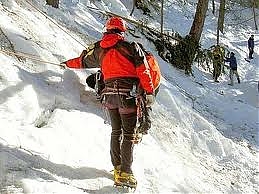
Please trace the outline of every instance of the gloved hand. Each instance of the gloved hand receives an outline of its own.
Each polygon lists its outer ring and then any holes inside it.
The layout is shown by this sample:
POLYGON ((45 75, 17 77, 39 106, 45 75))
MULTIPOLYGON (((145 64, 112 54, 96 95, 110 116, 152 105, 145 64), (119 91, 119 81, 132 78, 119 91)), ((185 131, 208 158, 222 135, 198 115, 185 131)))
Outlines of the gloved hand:
POLYGON ((150 107, 154 104, 155 100, 155 96, 152 94, 147 94, 146 97, 146 107, 150 107))
POLYGON ((64 62, 60 63, 59 65, 61 69, 65 69, 66 67, 66 63, 64 62))
POLYGON ((138 132, 143 134, 144 135, 148 134, 148 131, 151 127, 151 121, 144 121, 142 122, 141 122, 139 127, 138 128, 138 132))

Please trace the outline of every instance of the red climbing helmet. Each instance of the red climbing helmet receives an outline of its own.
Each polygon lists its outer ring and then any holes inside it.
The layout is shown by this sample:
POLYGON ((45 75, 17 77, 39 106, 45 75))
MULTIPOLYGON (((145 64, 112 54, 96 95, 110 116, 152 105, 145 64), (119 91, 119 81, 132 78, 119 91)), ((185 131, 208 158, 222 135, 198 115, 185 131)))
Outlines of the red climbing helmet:
POLYGON ((111 17, 106 23, 106 30, 118 29, 119 30, 123 32, 127 31, 126 30, 126 23, 122 18, 118 17, 111 17))

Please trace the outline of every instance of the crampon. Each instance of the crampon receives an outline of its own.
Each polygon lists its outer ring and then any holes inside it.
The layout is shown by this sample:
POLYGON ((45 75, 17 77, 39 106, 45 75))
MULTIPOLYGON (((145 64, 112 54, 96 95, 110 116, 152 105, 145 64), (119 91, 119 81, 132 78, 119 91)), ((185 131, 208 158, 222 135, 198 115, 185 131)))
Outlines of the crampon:
POLYGON ((135 191, 137 186, 137 181, 134 176, 135 175, 123 172, 119 172, 121 173, 115 177, 114 178, 114 187, 123 188, 127 188, 131 189, 135 191))
POLYGON ((114 183, 114 187, 118 188, 129 189, 133 190, 134 192, 136 189, 137 185, 135 185, 124 183, 114 183))

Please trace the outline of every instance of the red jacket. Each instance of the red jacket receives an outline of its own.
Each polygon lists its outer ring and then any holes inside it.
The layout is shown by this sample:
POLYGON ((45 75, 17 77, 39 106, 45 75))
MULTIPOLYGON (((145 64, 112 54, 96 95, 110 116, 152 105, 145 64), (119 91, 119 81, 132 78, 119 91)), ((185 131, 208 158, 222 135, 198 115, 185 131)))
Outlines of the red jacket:
POLYGON ((145 56, 143 52, 140 48, 136 42, 130 43, 125 41, 123 36, 119 34, 104 34, 104 35, 101 41, 97 42, 77 58, 69 60, 66 63, 67 66, 73 68, 93 68, 100 67, 103 74, 105 83, 108 82, 119 79, 120 80, 126 79, 139 80, 140 83, 143 89, 149 94, 154 92, 154 86, 153 86, 149 69, 145 56), (117 49, 122 49, 123 53, 127 53, 130 57, 126 57, 117 49))

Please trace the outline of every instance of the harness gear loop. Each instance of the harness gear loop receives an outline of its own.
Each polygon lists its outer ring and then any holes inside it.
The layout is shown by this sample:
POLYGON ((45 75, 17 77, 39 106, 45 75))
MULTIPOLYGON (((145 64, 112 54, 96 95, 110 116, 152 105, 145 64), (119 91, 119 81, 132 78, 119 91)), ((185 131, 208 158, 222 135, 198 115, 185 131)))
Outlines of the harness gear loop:
POLYGON ((100 89, 100 83, 102 74, 100 70, 99 69, 96 73, 95 78, 95 91, 97 95, 97 99, 101 99, 100 91, 101 87, 100 89))
MULTIPOLYGON (((130 97, 132 98, 133 97, 137 97, 137 87, 135 83, 130 91, 130 97)), ((127 99, 129 99, 128 97, 127 99)))
MULTIPOLYGON (((145 106, 144 97, 141 95, 137 93, 137 88, 136 84, 134 84, 132 89, 119 88, 118 86, 118 82, 116 81, 115 81, 112 87, 105 87, 105 88, 102 92, 101 97, 104 101, 105 95, 119 95, 119 96, 122 101, 121 97, 124 96, 126 96, 126 100, 127 99, 135 98, 136 102, 137 110, 137 124, 134 129, 134 133, 130 135, 126 134, 123 135, 126 136, 130 136, 131 138, 132 139, 128 141, 132 141, 135 144, 141 143, 143 134, 139 131, 139 123, 145 120, 145 114, 144 116, 145 110, 145 106)), ((107 112, 107 110, 104 106, 105 112, 106 114, 107 112)))

